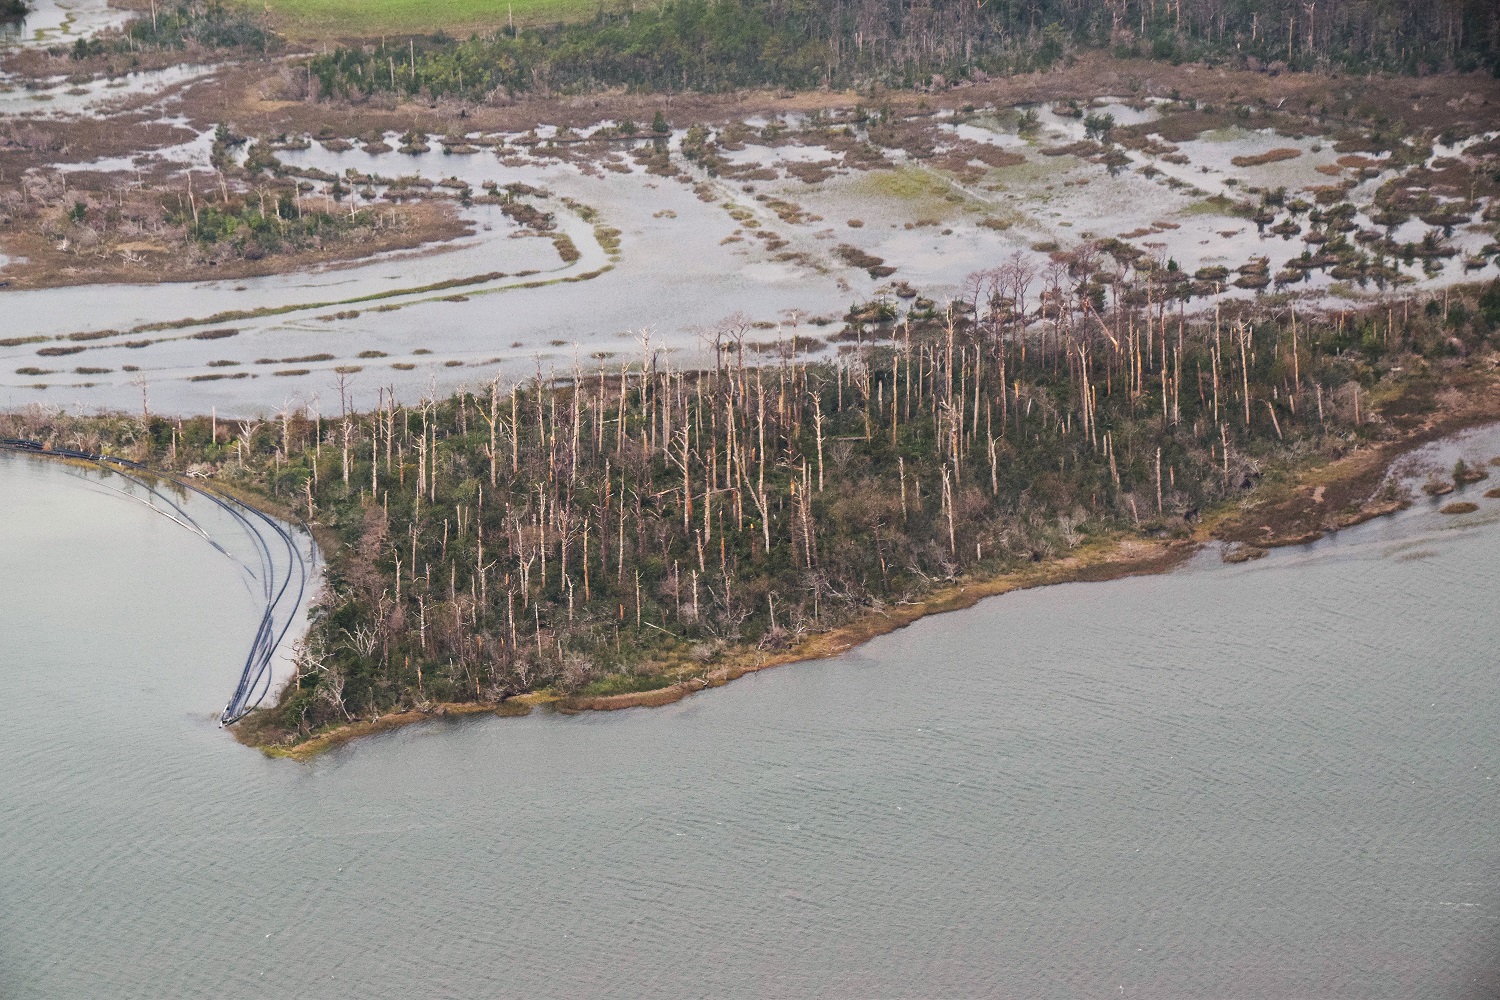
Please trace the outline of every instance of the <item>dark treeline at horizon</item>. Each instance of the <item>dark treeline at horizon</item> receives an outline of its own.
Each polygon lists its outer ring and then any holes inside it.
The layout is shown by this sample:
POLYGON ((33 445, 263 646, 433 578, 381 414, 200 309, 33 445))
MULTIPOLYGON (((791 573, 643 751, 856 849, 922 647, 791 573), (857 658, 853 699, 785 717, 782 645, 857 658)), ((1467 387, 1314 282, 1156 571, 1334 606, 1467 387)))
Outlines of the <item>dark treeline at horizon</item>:
POLYGON ((670 0, 658 6, 623 6, 612 1, 587 22, 500 30, 459 40, 440 34, 340 47, 311 60, 318 97, 352 99, 386 93, 479 99, 495 93, 574 91, 621 85, 646 91, 719 90, 748 86, 919 86, 938 75, 954 78, 979 72, 998 74, 1045 69, 1081 50, 1107 50, 1122 56, 1286 66, 1293 69, 1381 70, 1410 73, 1500 68, 1500 5, 1487 0, 1318 0, 962 0, 915 3, 860 0, 670 0))

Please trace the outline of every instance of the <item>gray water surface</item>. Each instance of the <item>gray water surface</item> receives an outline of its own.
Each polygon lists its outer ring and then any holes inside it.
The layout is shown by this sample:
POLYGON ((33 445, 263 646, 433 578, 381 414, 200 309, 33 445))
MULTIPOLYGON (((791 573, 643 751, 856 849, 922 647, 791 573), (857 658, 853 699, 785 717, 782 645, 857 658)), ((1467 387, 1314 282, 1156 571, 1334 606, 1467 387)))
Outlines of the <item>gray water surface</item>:
POLYGON ((1480 513, 1444 518, 1429 504, 1309 547, 1230 567, 1209 553, 1171 575, 1021 592, 923 622, 833 660, 772 670, 664 709, 428 724, 361 741, 306 765, 266 759, 215 729, 212 718, 232 686, 257 609, 224 558, 168 521, 52 465, 0 456, 0 995, 6 998, 943 997, 1483 998, 1500 994, 1500 672, 1497 668, 1500 503, 1468 490, 1480 513))

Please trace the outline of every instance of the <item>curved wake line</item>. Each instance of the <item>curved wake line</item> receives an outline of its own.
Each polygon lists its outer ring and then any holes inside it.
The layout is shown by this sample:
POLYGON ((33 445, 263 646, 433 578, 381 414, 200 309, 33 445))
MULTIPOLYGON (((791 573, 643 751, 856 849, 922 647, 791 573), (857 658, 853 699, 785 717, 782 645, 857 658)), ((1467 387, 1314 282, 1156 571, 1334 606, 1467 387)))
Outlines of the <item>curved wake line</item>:
POLYGON ((237 563, 257 587, 264 607, 236 687, 220 716, 220 726, 232 725, 261 704, 271 690, 273 656, 291 627, 306 592, 309 574, 307 561, 292 533, 274 518, 251 505, 175 473, 152 469, 134 461, 70 449, 49 449, 34 440, 0 438, 0 450, 90 464, 102 470, 118 474, 147 492, 146 498, 120 490, 114 491, 137 500, 208 542, 217 551, 237 563), (239 559, 216 540, 175 500, 152 483, 164 481, 208 500, 229 516, 247 535, 255 554, 255 567, 239 559), (159 507, 151 498, 161 501, 166 507, 159 507))

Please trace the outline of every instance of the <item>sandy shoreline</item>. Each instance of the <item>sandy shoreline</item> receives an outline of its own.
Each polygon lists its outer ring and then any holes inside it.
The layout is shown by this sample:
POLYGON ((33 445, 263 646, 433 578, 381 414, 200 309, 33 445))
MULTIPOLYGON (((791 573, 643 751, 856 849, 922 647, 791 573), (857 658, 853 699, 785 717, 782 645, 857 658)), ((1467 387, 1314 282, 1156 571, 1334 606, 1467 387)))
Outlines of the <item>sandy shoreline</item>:
POLYGON ((1168 571, 1194 555, 1208 539, 1194 538, 1161 542, 1131 538, 1085 546, 1080 552, 1024 570, 989 578, 965 580, 937 590, 922 601, 892 606, 873 612, 858 621, 812 636, 792 648, 773 652, 746 650, 705 672, 657 689, 606 696, 563 696, 544 691, 517 696, 500 703, 440 703, 428 709, 395 713, 372 720, 360 720, 317 734, 295 745, 254 745, 270 756, 305 760, 356 739, 419 722, 491 713, 503 716, 524 716, 540 705, 568 714, 670 705, 700 691, 721 686, 746 675, 780 665, 831 658, 931 615, 971 608, 982 599, 1020 590, 1063 583, 1103 581, 1168 571))

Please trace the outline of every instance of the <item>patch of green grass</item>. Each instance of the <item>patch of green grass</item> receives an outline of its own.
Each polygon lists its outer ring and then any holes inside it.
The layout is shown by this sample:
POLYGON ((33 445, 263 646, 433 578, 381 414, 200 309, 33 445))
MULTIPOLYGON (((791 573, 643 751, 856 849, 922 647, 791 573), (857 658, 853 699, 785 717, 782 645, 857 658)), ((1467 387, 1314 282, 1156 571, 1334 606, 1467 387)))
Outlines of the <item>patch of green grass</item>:
POLYGON ((505 25, 512 16, 519 26, 586 19, 595 13, 598 5, 584 0, 475 0, 268 0, 268 7, 281 30, 294 37, 331 35, 372 37, 387 34, 429 34, 441 30, 451 33, 468 30, 496 29, 505 25))
POLYGON ((852 194, 889 206, 899 202, 899 211, 902 216, 932 224, 942 221, 957 212, 959 207, 944 197, 953 191, 936 172, 921 168, 908 166, 893 170, 875 170, 861 177, 851 187, 852 194))
POLYGON ((1248 213, 1253 214, 1254 205, 1247 207, 1243 202, 1237 202, 1223 195, 1213 195, 1190 204, 1181 210, 1181 215, 1209 215, 1239 218, 1246 218, 1248 213))
POLYGON ((607 696, 656 690, 667 687, 675 683, 674 678, 659 674, 638 675, 614 674, 594 680, 580 692, 584 697, 607 696))
POLYGON ((903 167, 895 170, 881 170, 870 173, 860 186, 868 188, 876 194, 889 198, 909 200, 940 198, 948 189, 926 171, 911 167, 903 167))

